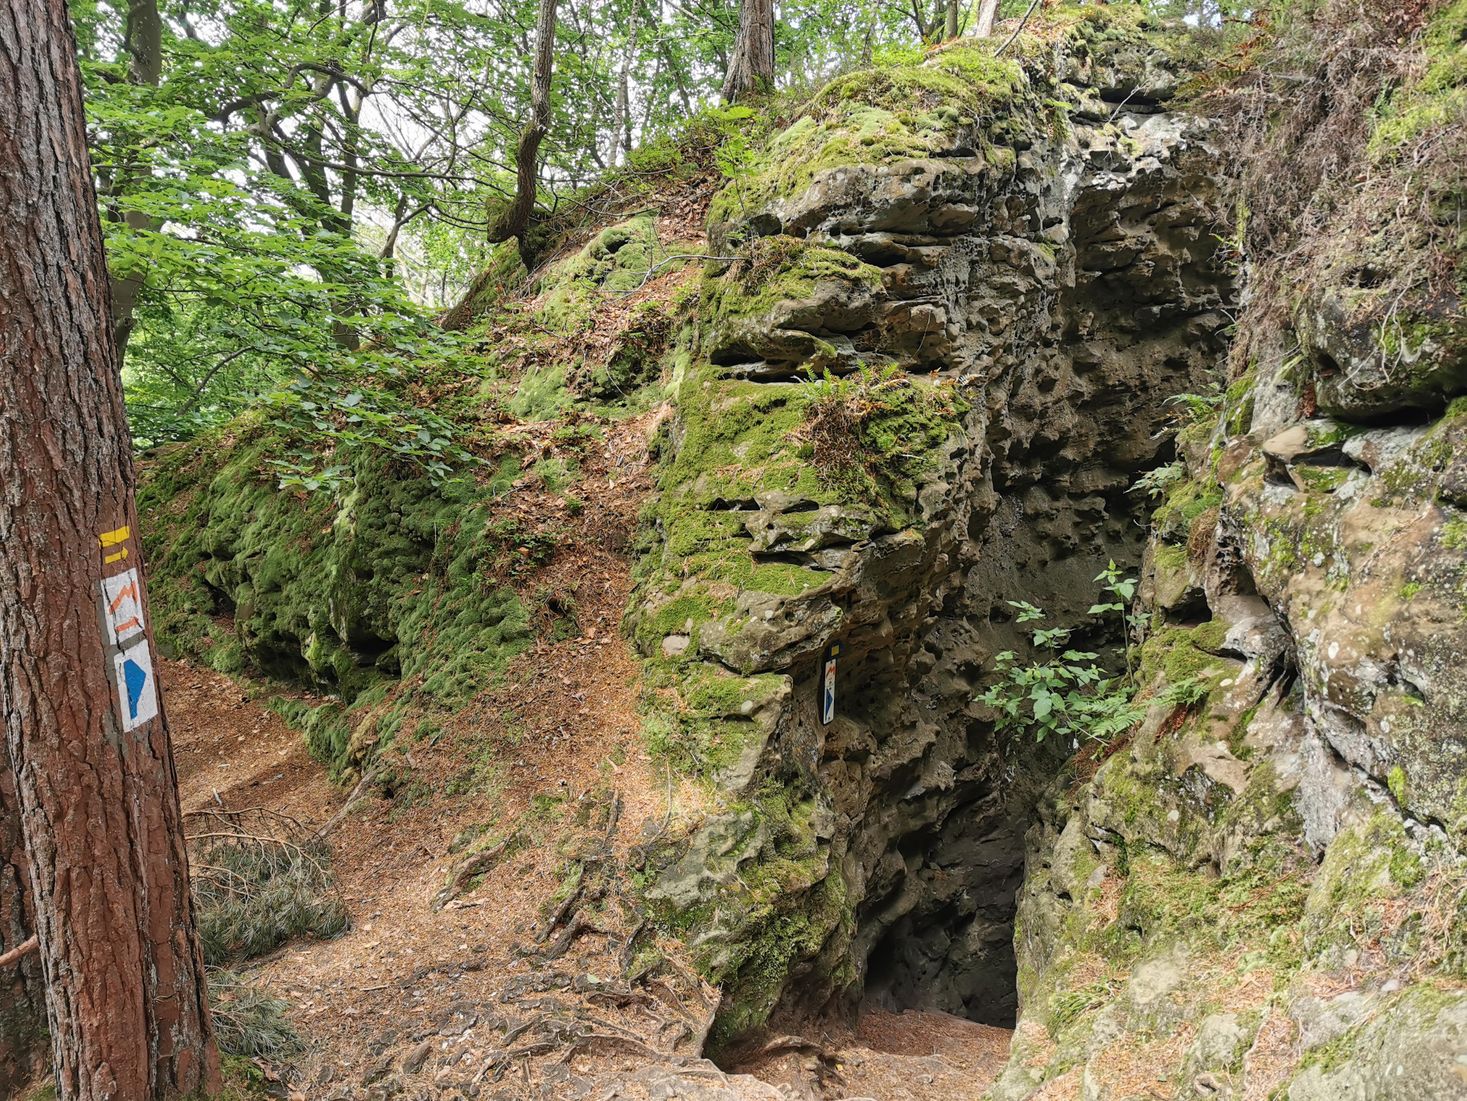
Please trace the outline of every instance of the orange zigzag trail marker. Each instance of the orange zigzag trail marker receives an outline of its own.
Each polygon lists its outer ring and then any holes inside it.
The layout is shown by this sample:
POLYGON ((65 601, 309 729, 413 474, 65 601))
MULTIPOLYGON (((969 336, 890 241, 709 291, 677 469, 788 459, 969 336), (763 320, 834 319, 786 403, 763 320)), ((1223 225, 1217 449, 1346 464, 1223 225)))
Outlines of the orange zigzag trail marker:
MULTIPOLYGON (((100 589, 104 644, 108 652, 123 730, 129 732, 158 715, 156 682, 143 612, 142 581, 135 567, 101 578, 100 589)), ((104 568, 127 560, 131 532, 127 525, 98 536, 104 568)))

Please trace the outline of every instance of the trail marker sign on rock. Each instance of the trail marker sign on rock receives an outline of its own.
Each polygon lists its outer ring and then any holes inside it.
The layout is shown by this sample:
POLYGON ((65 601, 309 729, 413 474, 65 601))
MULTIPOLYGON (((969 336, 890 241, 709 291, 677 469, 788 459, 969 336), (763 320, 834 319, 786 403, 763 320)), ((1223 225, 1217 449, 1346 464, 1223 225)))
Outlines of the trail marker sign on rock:
POLYGON ((831 643, 826 649, 822 659, 819 700, 821 721, 826 726, 833 721, 836 711, 836 688, 837 660, 841 651, 840 643, 831 643))

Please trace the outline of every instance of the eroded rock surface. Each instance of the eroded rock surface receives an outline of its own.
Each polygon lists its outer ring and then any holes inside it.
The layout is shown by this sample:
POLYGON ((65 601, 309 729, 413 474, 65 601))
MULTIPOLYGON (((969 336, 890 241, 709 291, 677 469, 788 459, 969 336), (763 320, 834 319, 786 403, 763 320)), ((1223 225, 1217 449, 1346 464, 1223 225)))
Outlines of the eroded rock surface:
MULTIPOLYGON (((1011 914, 1022 871, 1022 837, 1040 792, 1069 748, 1000 740, 975 696, 987 658, 1020 639, 1008 600, 1031 600, 1061 622, 1081 622, 1107 560, 1137 561, 1141 543, 1132 481, 1161 457, 1165 397, 1201 387, 1218 363, 1233 285, 1217 254, 1213 175, 1217 156, 1206 123, 1163 106, 1180 70, 1133 25, 1100 10, 1057 34, 1052 56, 1020 67, 981 56, 937 61, 893 87, 851 89, 869 98, 799 121, 818 161, 846 118, 905 118, 923 155, 822 167, 806 185, 745 206, 716 200, 712 240, 748 255, 708 283, 712 330, 680 377, 678 415, 665 446, 659 535, 632 624, 645 653, 681 703, 679 735, 728 805, 684 840, 648 893, 726 991, 717 1037, 735 1040, 776 1013, 855 1003, 933 1007, 1001 1024, 1015 1015, 1011 914), (824 441, 808 439, 811 404, 843 385, 897 395, 886 462, 853 488, 816 469, 824 441), (947 66, 961 77, 1005 86, 980 123, 928 91, 947 66), (829 645, 839 645, 836 716, 827 726, 817 712, 819 667, 829 645)), ((740 188, 757 197, 792 168, 782 161, 740 188)))
MULTIPOLYGON (((1237 378, 1178 435, 1182 456, 1153 520, 1142 593, 1149 613, 1141 676, 1151 707, 1145 723, 1102 764, 1086 763, 1047 801, 1031 834, 1016 927, 1021 1015, 1010 1062, 991 1096, 997 1101, 1035 1097, 1132 1098, 1467 1098, 1467 667, 1467 516, 1461 491, 1467 436, 1460 354, 1467 334, 1460 297, 1421 273, 1460 265, 1460 239, 1399 208, 1381 211, 1367 236, 1349 236, 1346 213, 1360 203, 1326 175, 1301 218, 1332 212, 1306 250, 1261 257, 1252 301, 1241 317, 1237 378), (1388 297, 1360 272, 1388 253, 1415 273, 1388 297)), ((1352 190, 1368 193, 1378 175, 1397 170, 1377 130, 1347 173, 1352 190)), ((1461 10, 1443 6, 1422 32, 1426 43, 1461 50, 1461 10)), ((1443 183, 1415 169, 1396 189, 1419 200, 1443 183)), ((1324 134, 1339 120, 1307 115, 1324 134)), ((1445 130, 1434 141, 1461 141, 1461 131, 1445 130)), ((1408 79, 1399 101, 1420 95, 1408 79)))

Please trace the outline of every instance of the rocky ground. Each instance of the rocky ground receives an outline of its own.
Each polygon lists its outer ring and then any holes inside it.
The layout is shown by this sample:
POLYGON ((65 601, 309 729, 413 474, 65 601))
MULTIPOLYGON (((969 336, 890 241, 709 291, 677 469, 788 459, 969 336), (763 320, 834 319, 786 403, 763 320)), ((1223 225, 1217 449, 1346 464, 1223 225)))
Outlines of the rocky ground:
MULTIPOLYGON (((823 1027, 806 1036, 778 1036, 747 1056, 732 1075, 698 1058, 688 1040, 707 1028, 716 991, 676 970, 635 990, 618 979, 618 945, 598 932, 584 937, 554 965, 543 961, 545 917, 561 881, 542 844, 505 861, 473 889, 440 909, 432 903, 455 868, 454 838, 481 822, 487 808, 477 799, 453 808, 436 799, 402 813, 379 797, 360 798, 339 818, 350 797, 306 752, 300 735, 253 698, 249 686, 183 662, 168 662, 163 669, 184 809, 263 807, 314 827, 339 820, 330 835, 333 863, 352 920, 348 932, 330 942, 295 941, 248 968, 249 977, 289 1003, 288 1017, 308 1044, 303 1054, 283 1065, 261 1061, 271 1088, 293 1098, 533 1096, 537 1097, 775 1099, 871 1098, 875 1101, 978 1101, 1008 1056, 1009 1032, 938 1013, 873 1011, 856 1030, 823 1027), (689 1036, 667 1030, 668 1021, 687 1021, 689 1036)), ((660 806, 660 797, 633 778, 616 786, 616 792, 660 806)), ((561 791, 559 778, 536 771, 531 794, 561 791)), ((507 816, 516 799, 509 794, 491 808, 507 816)), ((644 822, 634 811, 624 813, 623 824, 644 822)))

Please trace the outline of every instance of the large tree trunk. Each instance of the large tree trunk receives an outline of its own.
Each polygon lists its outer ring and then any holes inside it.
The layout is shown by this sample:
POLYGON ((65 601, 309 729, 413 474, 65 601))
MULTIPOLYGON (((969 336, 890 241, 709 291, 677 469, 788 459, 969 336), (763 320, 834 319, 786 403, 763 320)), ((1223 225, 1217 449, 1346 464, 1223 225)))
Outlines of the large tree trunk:
MULTIPOLYGON (((44 992, 39 956, 31 951, 0 971, 0 1097, 17 1097, 21 1089, 45 1070, 47 1059, 44 992)), ((0 739, 0 953, 20 949, 33 935, 34 922, 19 810, 8 754, 0 739)))
POLYGON ((773 0, 741 0, 739 27, 722 94, 725 102, 733 102, 746 93, 770 90, 774 81, 774 17, 773 0))
POLYGON ((0 706, 22 825, 60 1099, 150 1101, 218 1089, 218 1063, 206 1001, 203 965, 194 927, 169 733, 156 692, 139 553, 130 444, 125 423, 98 214, 88 160, 79 76, 64 0, 0 0, 0 334, 0 706))
POLYGON ((549 126, 556 25, 557 0, 540 0, 537 23, 535 62, 532 76, 530 120, 521 132, 516 155, 516 194, 509 209, 497 225, 491 228, 489 240, 494 243, 516 237, 525 267, 531 268, 534 257, 526 239, 538 188, 538 152, 549 126))

